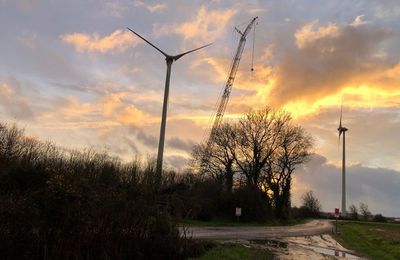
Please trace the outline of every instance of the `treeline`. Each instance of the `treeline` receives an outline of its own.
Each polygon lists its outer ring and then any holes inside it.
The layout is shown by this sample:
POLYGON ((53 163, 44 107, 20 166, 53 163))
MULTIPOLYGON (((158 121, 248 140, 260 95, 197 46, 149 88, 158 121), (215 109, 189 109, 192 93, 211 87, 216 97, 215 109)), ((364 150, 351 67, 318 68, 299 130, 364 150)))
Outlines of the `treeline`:
POLYGON ((222 125, 213 133, 211 141, 196 146, 193 152, 193 167, 202 175, 214 181, 219 190, 212 193, 210 200, 217 198, 223 201, 217 202, 217 210, 214 214, 233 216, 234 206, 243 208, 243 219, 263 221, 273 218, 284 220, 291 218, 291 199, 292 176, 296 168, 308 160, 312 146, 312 138, 303 128, 293 123, 291 116, 287 113, 273 110, 267 107, 256 111, 250 111, 236 123, 222 125))
POLYGON ((89 149, 84 151, 68 150, 56 146, 48 142, 43 143, 33 138, 24 136, 24 132, 16 127, 0 124, 0 250, 2 259, 182 259, 200 254, 204 249, 202 245, 180 235, 176 226, 171 220, 171 209, 176 207, 170 206, 170 200, 179 205, 178 194, 171 195, 170 187, 178 186, 173 174, 168 174, 162 178, 161 187, 155 187, 154 164, 150 162, 143 164, 137 161, 126 164, 104 153, 98 153, 89 149))
POLYGON ((145 163, 135 160, 127 164, 115 157, 89 149, 82 151, 65 149, 48 142, 41 142, 25 135, 22 129, 0 123, 0 250, 2 259, 183 259, 201 254, 207 248, 206 244, 195 242, 180 233, 176 223, 183 219, 210 220, 214 218, 235 219, 235 207, 242 207, 242 221, 266 221, 274 219, 285 220, 302 215, 303 211, 291 208, 290 202, 292 174, 297 167, 308 159, 312 143, 311 137, 300 127, 295 125, 289 115, 266 108, 259 111, 251 111, 236 123, 222 125, 214 137, 212 146, 207 150, 205 144, 200 144, 193 150, 192 171, 184 173, 164 172, 160 181, 155 173, 155 163, 151 160, 145 163))

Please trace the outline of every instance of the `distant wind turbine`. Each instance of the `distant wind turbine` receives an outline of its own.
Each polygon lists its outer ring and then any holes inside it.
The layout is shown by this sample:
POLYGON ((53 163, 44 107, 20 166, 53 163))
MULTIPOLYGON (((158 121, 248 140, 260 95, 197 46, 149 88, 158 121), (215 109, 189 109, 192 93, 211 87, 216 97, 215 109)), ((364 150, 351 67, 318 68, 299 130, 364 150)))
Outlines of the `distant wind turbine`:
POLYGON ((147 43, 165 56, 167 66, 165 86, 164 95, 162 115, 160 134, 158 150, 157 161, 156 171, 157 179, 157 185, 161 184, 160 183, 162 172, 163 155, 165 135, 166 122, 168 102, 170 77, 172 64, 175 60, 176 61, 185 55, 196 51, 211 45, 211 43, 195 49, 176 55, 169 55, 164 52, 153 44, 137 33, 128 27, 127 29, 147 43))
POLYGON ((343 134, 343 142, 342 161, 342 214, 346 215, 346 172, 345 153, 345 134, 348 129, 342 126, 342 115, 343 105, 341 105, 341 109, 339 127, 338 126, 339 138, 339 147, 340 145, 340 139, 342 132, 343 134))

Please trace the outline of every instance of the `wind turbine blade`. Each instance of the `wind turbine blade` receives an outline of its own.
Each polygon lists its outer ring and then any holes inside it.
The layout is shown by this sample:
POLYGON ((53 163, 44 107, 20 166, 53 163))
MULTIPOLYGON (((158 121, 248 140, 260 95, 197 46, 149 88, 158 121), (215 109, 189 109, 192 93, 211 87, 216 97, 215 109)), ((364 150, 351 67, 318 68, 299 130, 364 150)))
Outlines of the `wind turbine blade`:
POLYGON ((180 58, 185 55, 196 51, 209 46, 213 44, 211 43, 206 45, 205 45, 195 49, 185 52, 184 53, 173 56, 173 58, 175 61, 179 59, 180 58))
POLYGON ((340 130, 339 129, 338 142, 338 151, 340 151, 340 139, 342 131, 340 130))
POLYGON ((342 126, 342 112, 343 108, 342 110, 343 106, 341 103, 341 110, 340 117, 339 128, 343 127, 342 126))
POLYGON ((165 56, 167 57, 170 55, 168 55, 160 49, 150 42, 143 37, 139 34, 134 31, 128 27, 126 28, 131 31, 134 34, 146 42, 154 48, 160 52, 165 56))

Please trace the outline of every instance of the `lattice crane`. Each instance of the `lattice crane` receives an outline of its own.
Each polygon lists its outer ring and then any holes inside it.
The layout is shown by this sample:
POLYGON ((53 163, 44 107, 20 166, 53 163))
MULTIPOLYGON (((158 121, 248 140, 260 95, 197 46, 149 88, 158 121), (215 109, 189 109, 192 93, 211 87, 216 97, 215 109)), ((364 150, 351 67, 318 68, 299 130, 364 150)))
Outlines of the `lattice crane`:
MULTIPOLYGON (((255 23, 258 17, 254 17, 251 21, 247 26, 243 32, 235 27, 236 31, 241 35, 238 47, 237 48, 236 53, 233 60, 228 78, 226 82, 225 86, 216 114, 210 133, 207 143, 207 149, 209 152, 213 142, 213 137, 216 133, 216 132, 220 125, 227 105, 231 91, 235 78, 243 51, 246 41, 246 37, 255 23)), ((250 69, 253 71, 253 68, 250 69)))

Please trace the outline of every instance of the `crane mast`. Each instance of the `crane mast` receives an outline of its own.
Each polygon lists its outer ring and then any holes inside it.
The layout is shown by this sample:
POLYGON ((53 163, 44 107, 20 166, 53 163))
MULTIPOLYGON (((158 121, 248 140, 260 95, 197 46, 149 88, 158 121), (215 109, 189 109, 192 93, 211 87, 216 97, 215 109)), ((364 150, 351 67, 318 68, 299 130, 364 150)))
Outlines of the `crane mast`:
POLYGON ((235 28, 237 32, 241 35, 238 47, 237 48, 236 53, 233 60, 228 78, 226 82, 219 106, 218 107, 214 122, 213 123, 207 143, 207 151, 211 148, 213 137, 216 133, 216 132, 220 125, 227 105, 231 91, 235 78, 243 51, 246 41, 246 36, 247 36, 258 17, 254 17, 251 21, 247 26, 243 32, 236 28, 235 28))

